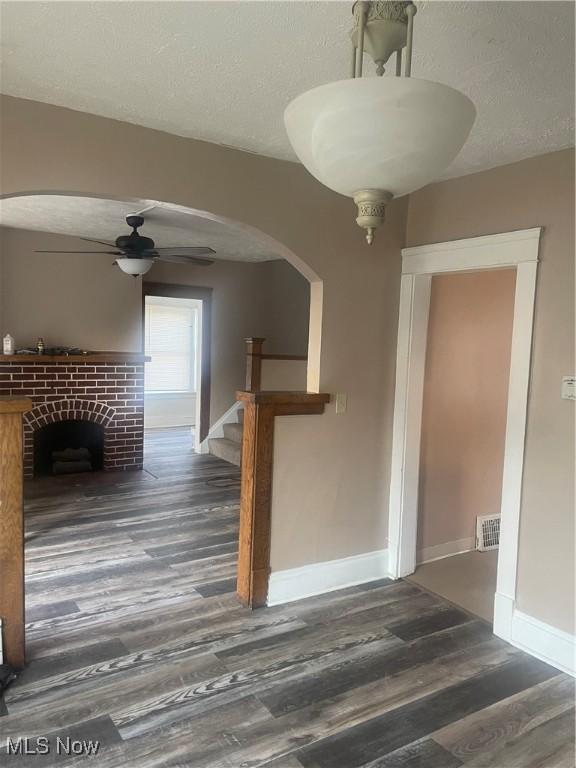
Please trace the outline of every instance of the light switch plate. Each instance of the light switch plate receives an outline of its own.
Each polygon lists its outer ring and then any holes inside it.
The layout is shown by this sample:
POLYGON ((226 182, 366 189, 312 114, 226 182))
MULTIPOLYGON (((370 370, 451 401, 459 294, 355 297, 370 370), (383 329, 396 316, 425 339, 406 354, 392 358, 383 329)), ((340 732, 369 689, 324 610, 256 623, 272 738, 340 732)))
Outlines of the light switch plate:
POLYGON ((572 400, 576 400, 576 377, 572 376, 566 376, 562 378, 562 382, 561 395, 562 399, 572 400))
POLYGON ((347 395, 342 393, 336 395, 336 414, 342 414, 346 412, 347 406, 347 395))

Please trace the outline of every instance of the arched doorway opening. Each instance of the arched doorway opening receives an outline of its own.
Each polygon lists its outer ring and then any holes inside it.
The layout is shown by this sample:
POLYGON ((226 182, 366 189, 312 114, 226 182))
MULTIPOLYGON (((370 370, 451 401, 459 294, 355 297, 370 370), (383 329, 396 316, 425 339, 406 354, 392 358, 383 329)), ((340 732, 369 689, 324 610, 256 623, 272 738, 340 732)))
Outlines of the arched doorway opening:
MULTIPOLYGON (((74 254, 80 247, 78 237, 99 240, 104 245, 122 231, 122 220, 118 222, 118 230, 95 231, 93 222, 107 209, 115 208, 123 213, 146 209, 150 221, 157 217, 155 227, 161 234, 165 230, 188 229, 184 222, 193 222, 199 236, 216 237, 224 231, 228 243, 233 238, 243 246, 242 255, 251 254, 256 256, 268 253, 275 258, 262 260, 289 264, 310 283, 310 310, 307 382, 308 391, 318 390, 322 291, 322 283, 292 252, 273 239, 251 227, 180 206, 149 200, 118 200, 87 195, 44 193, 4 197, 2 224, 10 233, 2 232, 11 245, 25 237, 31 241, 18 251, 18 257, 13 259, 8 249, 9 268, 5 271, 13 289, 12 295, 31 297, 35 302, 35 319, 37 330, 31 331, 31 325, 23 325, 24 331, 15 333, 19 347, 22 340, 31 345, 36 334, 49 338, 53 332, 43 320, 43 307, 55 307, 57 317, 66 321, 71 335, 76 334, 81 326, 91 333, 80 345, 75 335, 67 344, 62 336, 54 346, 81 346, 86 351, 137 352, 141 347, 141 311, 133 312, 136 300, 141 308, 142 284, 113 269, 114 254, 99 256, 110 277, 102 278, 102 265, 85 271, 88 262, 97 257, 89 254, 75 258, 74 254), (21 291, 16 284, 26 263, 28 275, 32 277, 31 291, 21 291), (39 250, 73 251, 54 266, 51 254, 35 254, 39 250), (106 329, 118 332, 119 341, 113 345, 103 343, 106 329), (99 303, 97 315, 91 314, 91 307, 99 303), (50 289, 43 298, 38 295, 48 285, 50 289), (64 247, 62 237, 71 242, 69 248, 64 247), (38 270, 29 268, 32 263, 38 265, 38 270)), ((11 324, 16 325, 31 314, 21 304, 3 309, 11 324)), ((98 388, 106 389, 105 382, 96 387, 88 379, 85 391, 86 397, 98 399, 98 388)), ((44 393, 47 397, 68 396, 67 387, 63 386, 57 391, 44 393)), ((237 355, 244 361, 244 348, 240 347, 237 355)), ((78 368, 72 375, 89 376, 78 368)), ((135 417, 131 426, 136 430, 140 428, 135 417)), ((253 265, 258 259, 243 259, 253 265)), ((123 375, 110 371, 106 376, 123 375)), ((89 250, 98 246, 84 245, 89 250)), ((116 449, 120 451, 125 447, 119 444, 116 449)), ((53 375, 44 369, 45 376, 53 375)), ((256 326, 251 333, 259 333, 256 326)))

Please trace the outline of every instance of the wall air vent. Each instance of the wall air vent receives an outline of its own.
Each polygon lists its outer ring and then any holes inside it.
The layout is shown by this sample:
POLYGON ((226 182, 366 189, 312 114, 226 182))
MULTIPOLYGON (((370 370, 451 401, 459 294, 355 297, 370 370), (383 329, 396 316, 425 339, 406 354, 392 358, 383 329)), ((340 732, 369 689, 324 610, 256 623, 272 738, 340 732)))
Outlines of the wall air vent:
POLYGON ((499 545, 500 531, 500 515, 486 515, 477 517, 476 530, 476 549, 479 551, 485 551, 497 549, 499 545))

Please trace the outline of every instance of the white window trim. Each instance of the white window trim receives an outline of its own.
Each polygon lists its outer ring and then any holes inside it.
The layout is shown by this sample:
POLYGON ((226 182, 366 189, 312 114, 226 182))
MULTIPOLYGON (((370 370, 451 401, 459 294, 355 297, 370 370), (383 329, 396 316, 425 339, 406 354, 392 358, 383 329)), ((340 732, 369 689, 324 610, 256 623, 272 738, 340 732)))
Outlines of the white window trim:
POLYGON ((422 403, 431 283, 433 274, 516 267, 516 280, 505 445, 501 511, 501 532, 495 601, 494 634, 513 642, 513 622, 515 610, 521 498, 536 281, 541 227, 519 231, 403 249, 397 353, 391 476, 389 508, 389 566, 392 577, 401 578, 415 571, 422 403))
MULTIPOLYGON (((193 299, 179 298, 178 302, 187 302, 197 310, 196 337, 196 390, 189 393, 144 393, 144 400, 146 408, 146 400, 173 399, 190 396, 195 397, 195 416, 194 439, 194 448, 197 453, 201 453, 200 428, 202 413, 202 357, 203 321, 204 303, 202 299, 193 299)), ((163 297, 150 294, 150 298, 157 300, 160 299, 167 304, 172 302, 174 297, 163 297)))
POLYGON ((202 308, 201 301, 194 299, 177 298, 154 296, 146 296, 144 311, 146 312, 147 305, 186 306, 196 311, 194 345, 191 356, 192 360, 189 387, 185 389, 177 390, 145 390, 144 396, 150 398, 180 398, 194 395, 198 395, 200 371, 200 363, 199 346, 201 343, 201 324, 202 308), (193 382, 197 386, 192 386, 193 382))

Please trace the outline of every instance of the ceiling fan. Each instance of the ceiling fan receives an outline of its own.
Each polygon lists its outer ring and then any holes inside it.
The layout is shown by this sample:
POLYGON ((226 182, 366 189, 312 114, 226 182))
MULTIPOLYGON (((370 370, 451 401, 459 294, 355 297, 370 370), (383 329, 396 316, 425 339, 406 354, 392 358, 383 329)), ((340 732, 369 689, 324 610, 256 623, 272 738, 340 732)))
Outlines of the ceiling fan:
POLYGON ((97 253, 118 256, 114 263, 125 273, 135 276, 145 275, 156 261, 203 266, 209 266, 215 261, 201 256, 216 253, 212 248, 205 246, 190 246, 156 247, 153 240, 138 233, 138 229, 144 224, 144 217, 138 214, 133 214, 126 217, 126 221, 132 232, 128 235, 122 235, 117 238, 114 243, 86 238, 80 238, 87 242, 95 243, 115 249, 110 251, 48 250, 37 250, 36 253, 97 253))

